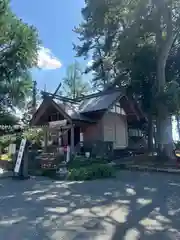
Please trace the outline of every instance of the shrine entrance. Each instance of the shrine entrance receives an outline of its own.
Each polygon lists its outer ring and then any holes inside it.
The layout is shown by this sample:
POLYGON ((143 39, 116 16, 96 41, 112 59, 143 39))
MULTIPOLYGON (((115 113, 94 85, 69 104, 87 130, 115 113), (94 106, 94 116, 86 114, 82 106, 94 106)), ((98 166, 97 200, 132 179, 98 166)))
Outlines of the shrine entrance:
POLYGON ((89 125, 89 123, 86 119, 86 117, 82 117, 76 110, 75 102, 72 99, 71 103, 65 98, 63 98, 63 102, 57 99, 53 99, 53 97, 45 96, 42 103, 33 116, 31 120, 31 126, 36 127, 43 127, 44 138, 43 145, 43 153, 54 153, 54 155, 57 153, 62 152, 65 148, 69 147, 71 155, 75 153, 75 148, 79 143, 83 141, 83 137, 84 131, 85 126, 89 125))
POLYGON ((74 147, 77 143, 80 137, 77 136, 81 134, 79 133, 80 129, 71 124, 70 123, 69 125, 67 120, 62 120, 60 121, 49 122, 49 124, 46 128, 44 134, 44 139, 45 145, 44 143, 45 152, 49 149, 47 148, 51 148, 51 152, 53 147, 54 149, 54 151, 58 152, 62 151, 62 148, 69 146, 72 152, 74 151, 74 147))

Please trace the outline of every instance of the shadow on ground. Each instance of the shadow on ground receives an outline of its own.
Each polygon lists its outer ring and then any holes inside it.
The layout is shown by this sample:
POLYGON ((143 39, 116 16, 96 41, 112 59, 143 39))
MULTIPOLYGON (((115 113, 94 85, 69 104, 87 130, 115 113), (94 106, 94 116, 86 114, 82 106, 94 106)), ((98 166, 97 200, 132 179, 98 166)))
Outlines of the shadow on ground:
POLYGON ((36 178, 25 181, 17 181, 9 179, 4 179, 0 181, 0 239, 4 239, 9 240, 13 239, 34 240, 62 240, 74 240, 105 239, 118 240, 122 239, 129 240, 143 239, 147 240, 152 239, 180 239, 180 176, 176 175, 156 173, 122 172, 118 179, 96 181, 90 182, 62 182, 41 178, 36 178))

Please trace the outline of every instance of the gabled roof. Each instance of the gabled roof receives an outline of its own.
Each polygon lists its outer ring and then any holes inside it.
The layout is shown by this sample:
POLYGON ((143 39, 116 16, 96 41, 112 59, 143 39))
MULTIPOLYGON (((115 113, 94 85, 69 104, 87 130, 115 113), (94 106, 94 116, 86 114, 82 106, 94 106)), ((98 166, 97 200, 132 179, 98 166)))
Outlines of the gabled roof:
POLYGON ((121 91, 112 91, 110 92, 102 93, 98 95, 99 94, 93 94, 85 97, 85 98, 78 101, 78 98, 76 102, 67 102, 61 103, 63 102, 57 99, 52 100, 59 106, 74 120, 79 120, 90 121, 92 120, 84 115, 86 113, 90 113, 99 111, 103 110, 105 111, 118 99, 123 95, 119 92, 121 91))
POLYGON ((106 91, 78 98, 73 100, 73 99, 68 98, 56 95, 52 97, 51 98, 52 94, 44 93, 44 100, 39 108, 34 115, 31 122, 33 125, 33 119, 37 119, 35 120, 36 122, 43 113, 44 115, 45 109, 47 104, 46 103, 48 99, 50 105, 51 103, 57 110, 58 111, 65 116, 65 118, 72 120, 76 120, 89 122, 93 122, 95 121, 91 119, 90 114, 95 112, 102 111, 106 111, 114 104, 118 101, 121 100, 122 107, 125 111, 127 115, 134 115, 138 121, 141 117, 139 113, 132 103, 130 99, 128 99, 124 93, 119 90, 106 90, 106 91), (41 108, 43 108, 43 111, 41 111, 41 108), (89 113, 87 118, 87 113, 89 113))
POLYGON ((92 119, 84 115, 86 113, 91 113, 103 110, 105 111, 114 103, 123 96, 121 92, 119 91, 106 91, 100 93, 94 94, 68 102, 62 100, 61 97, 56 97, 53 99, 48 96, 45 96, 44 100, 39 108, 34 115, 31 122, 33 123, 33 118, 39 114, 40 110, 43 105, 43 109, 47 98, 48 99, 52 102, 52 104, 56 106, 57 110, 60 109, 64 112, 64 115, 69 117, 70 119, 90 122, 94 122, 92 119))
POLYGON ((89 98, 86 99, 82 101, 79 107, 79 111, 82 113, 96 112, 97 111, 103 110, 107 110, 110 106, 111 105, 118 99, 119 99, 123 96, 121 92, 119 91, 110 91, 112 92, 107 92, 102 95, 97 96, 89 98))
POLYGON ((55 100, 51 100, 53 101, 61 108, 62 108, 63 111, 66 112, 67 115, 73 120, 77 120, 91 122, 93 121, 89 118, 85 116, 79 112, 79 104, 77 103, 72 103, 66 102, 68 103, 63 103, 60 101, 56 99, 53 99, 55 100))

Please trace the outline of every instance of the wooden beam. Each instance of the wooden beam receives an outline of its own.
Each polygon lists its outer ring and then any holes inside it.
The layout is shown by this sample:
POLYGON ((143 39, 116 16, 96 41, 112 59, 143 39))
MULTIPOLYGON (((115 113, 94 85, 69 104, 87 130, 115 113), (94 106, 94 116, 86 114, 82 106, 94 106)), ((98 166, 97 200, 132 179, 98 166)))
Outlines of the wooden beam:
POLYGON ((105 90, 92 94, 86 96, 78 97, 73 100, 76 100, 78 103, 78 101, 82 101, 83 100, 92 98, 102 96, 108 94, 106 95, 111 94, 115 92, 121 92, 119 93, 124 94, 124 90, 123 89, 119 89, 119 88, 117 89, 105 90))
POLYGON ((55 94, 54 96, 54 94, 42 91, 41 94, 46 97, 52 97, 53 95, 53 98, 64 101, 65 102, 75 103, 78 102, 70 98, 62 96, 55 94))
POLYGON ((70 123, 69 125, 63 126, 58 126, 60 127, 57 126, 53 127, 49 127, 50 130, 56 130, 60 129, 58 130, 62 129, 63 130, 70 129, 72 125, 70 123))
POLYGON ((60 83, 53 94, 52 95, 52 100, 54 97, 54 95, 55 97, 61 87, 62 84, 60 83))
POLYGON ((44 99, 43 101, 37 110, 33 115, 31 120, 30 121, 30 126, 36 125, 38 121, 45 112, 47 108, 49 103, 49 99, 44 99))
POLYGON ((113 89, 111 90, 101 91, 96 93, 85 96, 83 95, 82 97, 78 97, 74 99, 65 97, 59 95, 46 92, 42 92, 44 91, 40 92, 42 93, 42 95, 46 96, 50 96, 51 98, 52 94, 54 98, 64 101, 74 103, 76 103, 86 99, 89 99, 94 97, 98 97, 103 95, 110 94, 115 92, 119 92, 124 94, 124 90, 120 89, 113 89))

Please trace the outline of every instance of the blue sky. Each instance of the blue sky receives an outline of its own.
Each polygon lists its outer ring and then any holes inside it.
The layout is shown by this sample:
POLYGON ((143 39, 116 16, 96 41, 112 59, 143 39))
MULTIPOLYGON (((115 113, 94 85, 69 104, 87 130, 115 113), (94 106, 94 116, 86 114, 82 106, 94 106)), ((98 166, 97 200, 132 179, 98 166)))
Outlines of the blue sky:
MULTIPOLYGON (((77 35, 71 30, 80 23, 82 19, 81 14, 81 9, 84 4, 84 0, 28 0, 12 0, 11 3, 12 8, 15 13, 26 22, 35 26, 39 32, 39 36, 41 40, 44 47, 49 49, 62 63, 62 68, 55 70, 36 70, 33 72, 33 76, 36 80, 38 84, 38 88, 43 89, 45 84, 46 84, 48 90, 53 91, 57 86, 65 74, 66 69, 68 65, 72 63, 75 59, 75 53, 72 48, 72 43, 77 41, 77 35)), ((85 66, 86 62, 82 59, 76 59, 81 62, 82 66, 85 66)))

